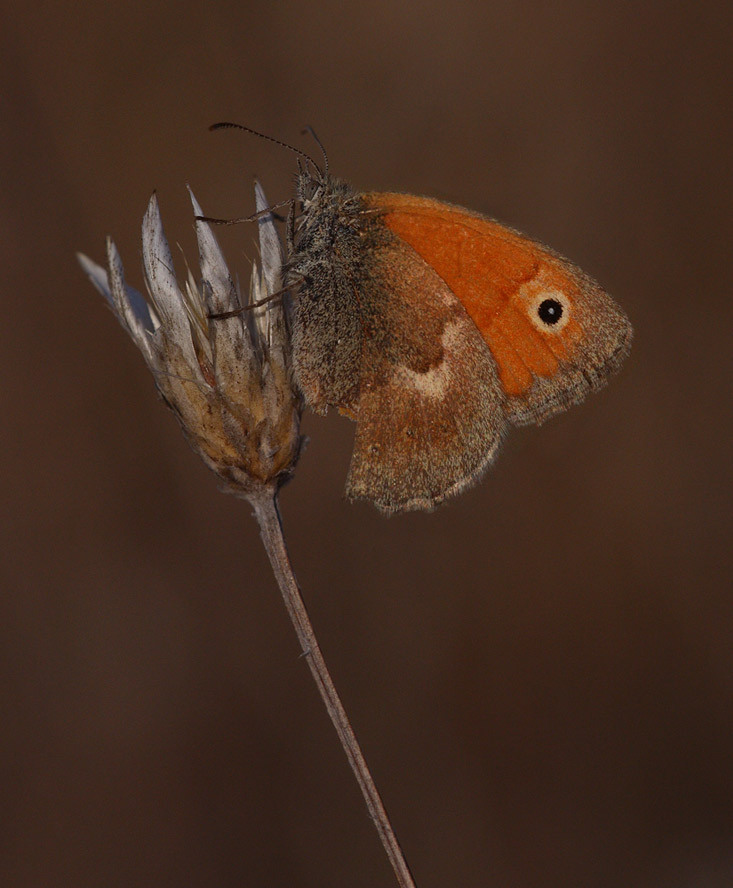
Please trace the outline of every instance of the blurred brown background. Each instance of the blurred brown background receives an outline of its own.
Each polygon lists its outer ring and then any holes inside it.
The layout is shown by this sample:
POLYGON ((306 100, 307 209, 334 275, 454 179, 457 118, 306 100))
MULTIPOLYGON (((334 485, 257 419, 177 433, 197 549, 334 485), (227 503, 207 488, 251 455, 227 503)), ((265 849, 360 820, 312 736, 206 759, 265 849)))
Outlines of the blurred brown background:
MULTIPOLYGON (((285 151, 243 135, 206 131, 213 121, 232 118, 315 151, 300 129, 310 122, 328 147, 332 169, 358 187, 426 193, 487 212, 553 245, 603 282, 629 312, 637 332, 632 357, 608 389, 543 428, 516 431, 484 484, 433 514, 387 519, 341 498, 354 427, 338 417, 306 419, 311 444, 281 501, 293 560, 330 664, 420 886, 661 886, 707 888, 733 885, 733 658, 729 555, 731 140, 731 5, 604 2, 322 3, 113 3, 39 4, 4 15, 2 45, 2 481, 3 556, 0 604, 0 884, 6 888, 45 886, 388 887, 392 876, 295 642, 247 506, 221 494, 159 402, 144 362, 75 265, 75 249, 102 261, 105 234, 116 237, 131 283, 141 287, 139 226, 150 192, 157 187, 168 235, 195 260, 192 220, 184 184, 189 181, 207 212, 230 217, 252 211, 251 174, 260 174, 271 201, 289 197, 295 159, 285 151)), ((246 278, 255 232, 243 226, 221 234, 230 261, 246 278)))

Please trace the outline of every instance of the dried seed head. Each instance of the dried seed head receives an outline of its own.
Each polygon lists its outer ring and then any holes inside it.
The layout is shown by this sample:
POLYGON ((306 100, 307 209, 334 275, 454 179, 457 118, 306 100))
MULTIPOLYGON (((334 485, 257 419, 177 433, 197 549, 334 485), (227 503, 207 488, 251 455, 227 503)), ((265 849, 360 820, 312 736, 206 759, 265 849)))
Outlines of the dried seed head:
MULTIPOLYGON (((234 494, 249 496, 267 486, 275 491, 292 473, 302 445, 299 429, 301 401, 292 384, 290 335, 286 307, 287 295, 223 319, 211 316, 236 311, 244 305, 208 223, 196 220, 201 278, 199 283, 189 271, 182 289, 176 281, 170 249, 165 237, 156 196, 152 197, 143 221, 142 236, 144 275, 151 303, 125 282, 121 258, 112 240, 107 240, 107 271, 80 254, 79 261, 97 289, 104 295, 115 314, 142 352, 163 398, 176 415, 191 446, 234 494)), ((248 302, 256 304, 281 289, 282 248, 272 215, 267 214, 258 220, 261 264, 253 266, 248 302)), ((258 183, 255 192, 258 212, 269 206, 258 183)), ((202 215, 200 207, 191 194, 195 215, 202 215)))

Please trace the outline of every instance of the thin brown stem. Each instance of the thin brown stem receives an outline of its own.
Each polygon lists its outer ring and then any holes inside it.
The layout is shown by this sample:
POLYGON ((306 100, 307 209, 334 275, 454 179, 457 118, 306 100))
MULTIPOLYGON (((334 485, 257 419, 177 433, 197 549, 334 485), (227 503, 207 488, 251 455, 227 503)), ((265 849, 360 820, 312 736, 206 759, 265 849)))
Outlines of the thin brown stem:
POLYGON ((335 688, 320 649, 292 568, 285 545, 275 492, 263 489, 260 494, 250 496, 260 528, 262 539, 305 658, 362 792, 370 815, 375 825, 401 888, 415 888, 415 884, 348 717, 335 688))

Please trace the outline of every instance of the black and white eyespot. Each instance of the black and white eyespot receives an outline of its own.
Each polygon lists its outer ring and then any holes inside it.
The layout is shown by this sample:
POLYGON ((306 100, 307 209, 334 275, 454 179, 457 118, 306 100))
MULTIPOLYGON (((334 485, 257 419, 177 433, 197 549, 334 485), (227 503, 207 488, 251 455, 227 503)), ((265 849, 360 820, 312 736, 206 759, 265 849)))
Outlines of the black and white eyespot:
POLYGON ((531 321, 538 329, 545 333, 557 333, 561 331, 570 319, 571 311, 570 300, 562 293, 558 291, 544 291, 534 295, 528 300, 527 307, 531 321))

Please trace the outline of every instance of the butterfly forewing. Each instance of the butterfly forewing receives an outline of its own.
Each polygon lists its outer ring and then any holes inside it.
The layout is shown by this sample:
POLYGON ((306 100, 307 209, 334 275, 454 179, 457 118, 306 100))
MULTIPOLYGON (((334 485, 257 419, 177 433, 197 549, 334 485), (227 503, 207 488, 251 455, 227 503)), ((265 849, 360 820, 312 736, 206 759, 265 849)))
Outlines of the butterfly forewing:
POLYGON ((631 327, 623 312, 595 281, 550 249, 490 219, 451 205, 411 195, 373 193, 365 196, 367 203, 382 212, 385 225, 418 253, 454 293, 492 351, 507 404, 507 416, 515 423, 539 422, 585 397, 588 391, 600 387, 625 358, 631 338, 631 327))

